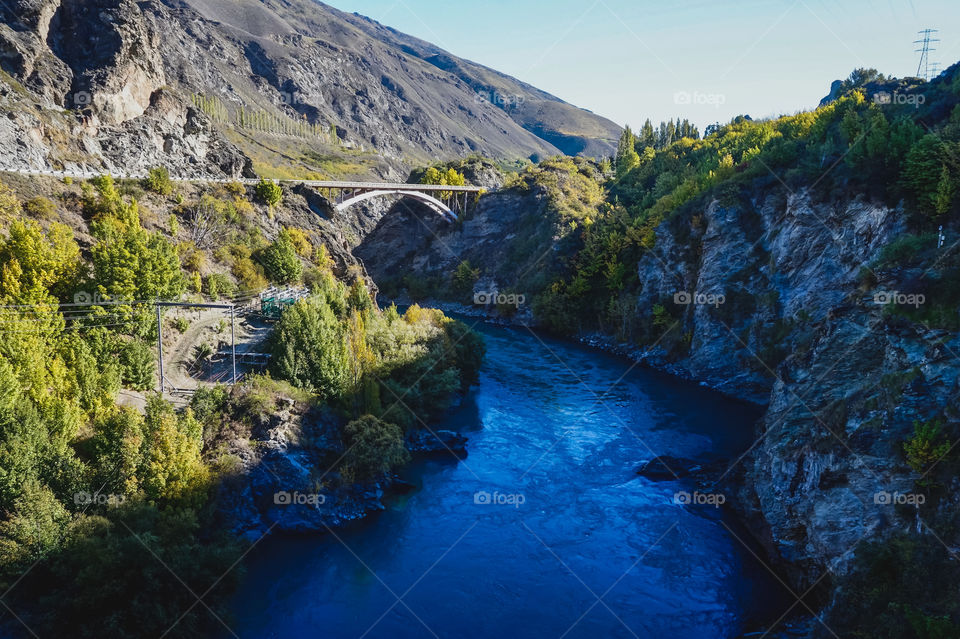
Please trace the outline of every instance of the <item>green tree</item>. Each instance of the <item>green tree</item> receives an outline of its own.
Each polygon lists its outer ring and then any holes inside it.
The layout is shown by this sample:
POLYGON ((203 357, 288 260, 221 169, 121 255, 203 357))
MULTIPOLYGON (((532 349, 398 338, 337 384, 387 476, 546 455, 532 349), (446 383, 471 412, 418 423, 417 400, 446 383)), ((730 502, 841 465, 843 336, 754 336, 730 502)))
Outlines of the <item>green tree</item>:
POLYGON ((468 295, 473 293, 474 286, 480 275, 480 268, 472 268, 469 262, 465 260, 459 263, 453 275, 452 280, 453 287, 455 292, 460 295, 468 295))
POLYGON ((257 198, 262 202, 272 208, 280 204, 283 196, 282 188, 276 183, 270 180, 264 178, 256 185, 254 191, 257 198))
POLYGON ((286 284, 299 281, 302 275, 303 267, 295 246, 287 230, 282 230, 277 239, 261 252, 259 259, 270 279, 275 282, 282 284, 286 284))
POLYGON ((615 162, 617 178, 621 179, 629 172, 640 164, 640 158, 635 149, 636 141, 634 136, 629 126, 624 128, 619 141, 615 162))
POLYGON ((935 134, 927 134, 912 146, 906 158, 903 174, 903 179, 906 187, 912 193, 923 210, 932 215, 936 213, 936 200, 944 167, 942 142, 935 134))
POLYGON ((181 271, 180 260, 174 247, 159 233, 146 231, 141 225, 136 202, 128 204, 122 203, 112 210, 116 213, 100 216, 90 227, 98 241, 92 250, 92 257, 95 279, 102 293, 115 298, 135 300, 170 299, 178 298, 185 289, 186 284, 181 271))
POLYGON ((306 300, 301 300, 284 312, 276 326, 272 340, 272 351, 271 370, 277 378, 288 381, 298 387, 316 392, 322 399, 330 400, 342 397, 347 385, 346 373, 348 369, 347 352, 342 326, 325 300, 316 297, 306 300))
POLYGON ((201 452, 203 444, 202 427, 193 417, 189 408, 183 416, 178 416, 171 405, 158 395, 152 395, 147 402, 143 433, 143 460, 138 474, 143 490, 149 499, 199 504, 205 501, 205 495, 208 470, 202 461, 201 452))
POLYGON ((357 479, 370 479, 383 474, 407 462, 410 457, 404 445, 403 434, 398 426, 381 420, 371 415, 365 415, 345 425, 343 432, 343 442, 345 449, 343 465, 347 470, 347 475, 357 479))
POLYGON ((123 344, 119 352, 119 360, 122 382, 129 388, 142 391, 147 390, 153 387, 156 370, 156 358, 152 347, 140 339, 133 339, 123 344))
POLYGON ((948 167, 943 166, 933 203, 935 212, 938 216, 947 213, 951 208, 955 191, 955 187, 948 167))
POLYGON ((167 196, 171 194, 173 190, 173 184, 170 178, 169 171, 164 167, 157 167, 149 170, 147 178, 144 181, 144 187, 149 190, 161 196, 167 196))

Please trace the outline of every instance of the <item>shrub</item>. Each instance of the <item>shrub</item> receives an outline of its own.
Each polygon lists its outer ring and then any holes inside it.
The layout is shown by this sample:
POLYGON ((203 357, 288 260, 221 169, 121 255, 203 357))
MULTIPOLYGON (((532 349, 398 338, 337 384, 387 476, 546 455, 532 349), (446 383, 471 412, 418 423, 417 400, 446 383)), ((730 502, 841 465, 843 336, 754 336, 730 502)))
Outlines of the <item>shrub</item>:
POLYGON ((936 420, 927 422, 914 421, 914 435, 904 443, 904 451, 909 465, 917 473, 924 475, 950 451, 951 447, 950 442, 942 439, 941 432, 942 424, 936 420))
POLYGON ((22 207, 25 214, 31 217, 42 220, 49 220, 56 218, 57 210, 56 205, 50 199, 39 196, 26 201, 22 207))
POLYGON ((404 446, 403 433, 398 426, 383 421, 371 415, 365 415, 345 425, 343 432, 343 442, 346 449, 343 460, 343 465, 347 470, 347 475, 355 479, 370 479, 385 473, 407 462, 410 457, 404 446))
POLYGON ((132 340, 124 344, 119 353, 119 360, 121 368, 121 380, 126 386, 135 390, 148 390, 154 384, 155 366, 155 356, 151 347, 141 340, 132 340))
POLYGON ((471 267, 469 261, 462 261, 457 267, 452 278, 452 282, 455 292, 462 295, 468 295, 473 292, 473 288, 480 275, 480 269, 471 267))
POLYGON ((956 593, 960 585, 960 569, 955 561, 949 561, 947 551, 936 538, 930 535, 914 536, 902 534, 884 542, 864 544, 857 548, 854 570, 843 579, 825 625, 840 637, 880 639, 946 639, 960 636, 960 607, 956 593))
POLYGON ((262 179, 255 187, 255 195, 261 202, 272 208, 281 202, 283 194, 282 188, 272 180, 262 179))
POLYGON ((287 237, 295 249, 298 255, 307 259, 310 258, 313 252, 313 247, 305 232, 297 228, 287 228, 285 231, 287 237))
POLYGON ((299 280, 303 271, 303 267, 294 244, 291 240, 288 231, 282 231, 276 240, 260 253, 259 259, 271 280, 281 284, 287 284, 299 280))
POLYGON ((225 190, 236 197, 244 197, 246 193, 246 187, 243 183, 239 182, 229 182, 224 185, 225 190))
POLYGON ((222 297, 230 298, 236 295, 236 286, 229 276, 219 273, 214 273, 207 276, 204 286, 204 291, 212 300, 218 300, 222 297))
POLYGON ((169 171, 164 167, 157 167, 149 170, 147 178, 144 181, 144 187, 152 192, 162 196, 169 196, 173 190, 173 184, 170 178, 169 171))

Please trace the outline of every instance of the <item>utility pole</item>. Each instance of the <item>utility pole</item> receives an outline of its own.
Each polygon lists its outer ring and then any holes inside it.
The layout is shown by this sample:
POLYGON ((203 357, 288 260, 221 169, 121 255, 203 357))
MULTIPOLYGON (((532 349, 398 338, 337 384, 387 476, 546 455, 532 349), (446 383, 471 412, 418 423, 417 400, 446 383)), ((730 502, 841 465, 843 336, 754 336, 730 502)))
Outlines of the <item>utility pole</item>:
POLYGON ((158 351, 159 373, 159 388, 161 395, 164 393, 164 378, 163 359, 162 336, 162 327, 161 306, 157 302, 156 307, 158 335, 158 351))
POLYGON ((236 384, 237 380, 236 361, 236 347, 235 324, 235 320, 236 310, 235 306, 231 306, 231 331, 232 353, 232 384, 236 384))
POLYGON ((936 50, 931 45, 940 41, 939 39, 931 37, 939 30, 927 28, 917 33, 921 37, 913 44, 918 44, 922 46, 914 51, 922 54, 918 65, 917 76, 927 80, 931 80, 931 64, 929 58, 929 53, 936 50))

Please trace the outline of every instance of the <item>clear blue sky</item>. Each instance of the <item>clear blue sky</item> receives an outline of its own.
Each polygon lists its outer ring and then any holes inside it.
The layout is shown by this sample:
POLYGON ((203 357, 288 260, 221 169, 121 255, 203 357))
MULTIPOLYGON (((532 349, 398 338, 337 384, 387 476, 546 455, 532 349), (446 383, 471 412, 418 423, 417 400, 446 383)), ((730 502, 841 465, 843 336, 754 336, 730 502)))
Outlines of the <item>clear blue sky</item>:
POLYGON ((927 27, 940 29, 938 50, 930 56, 944 68, 960 59, 960 0, 472 0, 326 0, 341 10, 361 13, 394 28, 432 42, 459 56, 494 68, 620 123, 638 127, 648 116, 655 122, 677 116, 688 117, 701 127, 715 121, 724 122, 743 112, 759 118, 814 107, 828 91, 832 80, 846 77, 854 67, 873 67, 891 76, 915 75, 920 55, 914 52, 917 31, 927 27))

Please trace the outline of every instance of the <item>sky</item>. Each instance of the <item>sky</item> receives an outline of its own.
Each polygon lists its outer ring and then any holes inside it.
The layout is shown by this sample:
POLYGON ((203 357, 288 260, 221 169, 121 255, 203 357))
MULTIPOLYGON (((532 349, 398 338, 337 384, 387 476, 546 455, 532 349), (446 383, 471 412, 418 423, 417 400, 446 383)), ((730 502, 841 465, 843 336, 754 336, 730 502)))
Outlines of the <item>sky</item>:
POLYGON ((767 117, 813 108, 829 91, 831 80, 846 78, 855 67, 872 67, 896 77, 916 75, 919 58, 914 41, 922 28, 940 29, 931 59, 945 68, 960 60, 960 0, 470 0, 325 0, 338 9, 361 14, 447 49, 453 54, 507 73, 576 105, 637 129, 647 117, 655 123, 672 118, 688 118, 702 129, 712 122, 726 122, 738 114, 767 117))

